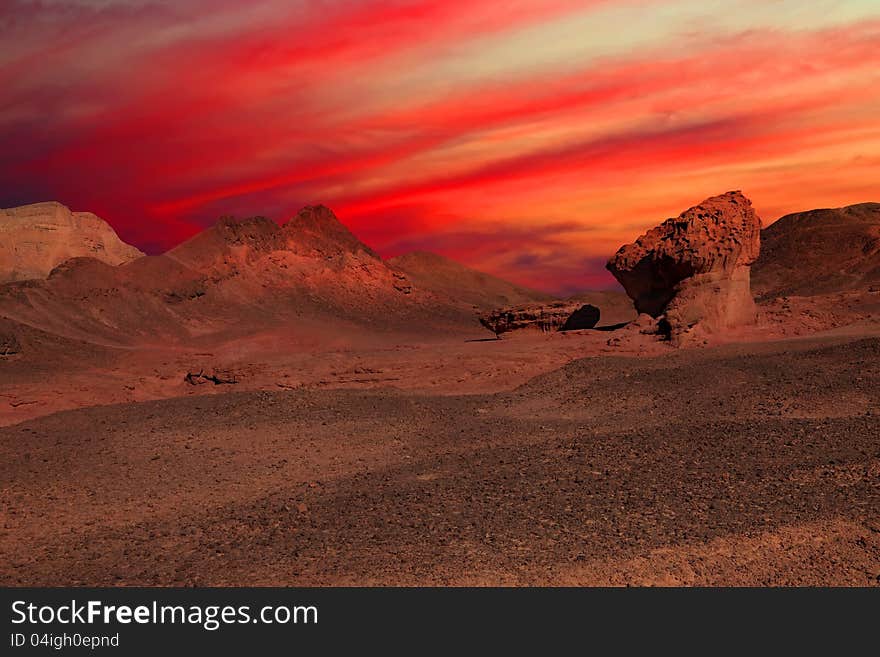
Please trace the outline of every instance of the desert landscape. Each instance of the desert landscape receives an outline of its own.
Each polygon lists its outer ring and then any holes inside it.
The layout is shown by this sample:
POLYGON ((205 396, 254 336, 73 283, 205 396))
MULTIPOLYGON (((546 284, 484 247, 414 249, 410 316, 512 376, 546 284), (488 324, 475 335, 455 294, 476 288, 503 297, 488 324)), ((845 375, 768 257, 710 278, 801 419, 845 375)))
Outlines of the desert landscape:
POLYGON ((424 250, 383 260, 324 205, 306 206, 283 224, 261 217, 221 220, 161 255, 146 255, 121 241, 106 221, 50 201, 0 212, 0 513, 0 581, 4 586, 593 585, 880 585, 880 203, 867 203, 761 220, 742 191, 706 198, 610 254, 607 268, 621 286, 560 298, 479 272, 424 250))

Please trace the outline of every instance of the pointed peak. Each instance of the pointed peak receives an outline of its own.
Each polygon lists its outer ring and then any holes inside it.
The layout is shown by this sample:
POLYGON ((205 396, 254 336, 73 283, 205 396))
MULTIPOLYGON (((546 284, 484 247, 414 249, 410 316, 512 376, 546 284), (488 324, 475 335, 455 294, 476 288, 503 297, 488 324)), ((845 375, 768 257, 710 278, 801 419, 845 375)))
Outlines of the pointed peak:
POLYGON ((319 204, 305 206, 296 213, 284 226, 288 231, 307 232, 319 234, 337 235, 343 233, 351 234, 346 227, 341 223, 333 211, 325 205, 319 204))
POLYGON ((304 221, 329 222, 337 222, 339 221, 334 212, 328 206, 321 204, 303 206, 294 217, 304 221))
POLYGON ((354 252, 363 251, 374 257, 379 257, 370 248, 365 245, 341 222, 330 208, 322 204, 305 206, 283 226, 283 230, 296 245, 327 253, 332 252, 354 252))

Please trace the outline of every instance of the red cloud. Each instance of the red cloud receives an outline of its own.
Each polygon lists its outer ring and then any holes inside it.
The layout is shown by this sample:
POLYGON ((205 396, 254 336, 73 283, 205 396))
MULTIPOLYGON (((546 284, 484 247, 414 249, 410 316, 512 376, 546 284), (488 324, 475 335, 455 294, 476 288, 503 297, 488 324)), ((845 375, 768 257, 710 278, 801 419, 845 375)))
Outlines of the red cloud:
MULTIPOLYGON (((550 194, 562 206, 602 190, 641 185, 679 173, 669 198, 690 198, 688 172, 723 171, 714 179, 737 188, 744 173, 772 158, 784 158, 789 170, 762 181, 760 205, 788 212, 793 197, 810 203, 810 190, 793 189, 820 173, 830 177, 821 188, 851 195, 870 187, 865 165, 848 172, 828 158, 855 158, 880 144, 877 103, 868 90, 880 80, 880 22, 866 22, 817 31, 783 32, 758 29, 732 37, 700 39, 698 48, 638 49, 625 56, 588 61, 557 74, 549 70, 512 72, 504 78, 407 80, 406 94, 394 86, 398 72, 413 64, 426 71, 462 46, 579 11, 597 2, 517 0, 501 11, 493 0, 464 3, 434 0, 305 3, 294 13, 290 4, 266 0, 247 6, 226 0, 205 13, 206 3, 111 5, 4 3, 0 15, 6 38, 0 46, 0 79, 8 97, 0 109, 2 205, 54 198, 105 215, 125 238, 155 249, 169 247, 221 213, 268 214, 282 219, 307 202, 327 202, 380 250, 391 251, 406 243, 443 245, 444 234, 478 234, 487 208, 493 217, 529 217, 557 228, 561 219, 589 226, 600 219, 582 215, 539 217, 550 194)), ((539 258, 501 273, 530 275, 568 288, 580 265, 539 258)), ((603 225, 605 240, 627 241, 643 205, 635 192, 614 202, 620 225, 603 225)), ((534 253, 535 243, 502 239, 503 230, 494 230, 485 247, 534 253)), ((473 263, 479 257, 461 246, 448 249, 473 263)))

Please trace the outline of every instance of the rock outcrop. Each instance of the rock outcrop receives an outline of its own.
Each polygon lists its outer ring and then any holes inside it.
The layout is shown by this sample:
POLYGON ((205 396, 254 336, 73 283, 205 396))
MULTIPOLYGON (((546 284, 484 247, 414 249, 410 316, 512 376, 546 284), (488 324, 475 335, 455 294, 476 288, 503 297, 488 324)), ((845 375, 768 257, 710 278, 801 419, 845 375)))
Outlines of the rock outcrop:
POLYGON ((72 212, 62 204, 55 202, 45 202, 8 209, 0 210, 0 283, 15 281, 44 278, 57 266, 66 260, 76 257, 91 257, 112 265, 118 265, 135 259, 144 255, 141 251, 119 239, 112 227, 94 214, 85 212, 72 212))
POLYGON ((579 302, 561 301, 548 304, 532 304, 510 309, 497 310, 480 317, 480 323, 498 336, 508 332, 528 329, 546 332, 588 329, 594 328, 599 321, 600 311, 597 307, 579 302))
POLYGON ((608 262, 607 267, 633 300, 637 311, 659 319, 658 326, 676 342, 691 332, 712 333, 736 326, 754 323, 757 311, 750 289, 750 266, 759 256, 761 222, 748 199, 739 190, 710 198, 661 224, 619 250, 608 262))

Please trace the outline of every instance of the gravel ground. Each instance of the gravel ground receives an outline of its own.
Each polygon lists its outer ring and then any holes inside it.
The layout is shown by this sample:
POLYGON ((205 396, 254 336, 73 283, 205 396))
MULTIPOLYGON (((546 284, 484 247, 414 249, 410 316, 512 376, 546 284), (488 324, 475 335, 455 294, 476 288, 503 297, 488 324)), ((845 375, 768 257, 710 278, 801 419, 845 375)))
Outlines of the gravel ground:
POLYGON ((0 584, 9 585, 338 585, 499 584, 880 585, 880 339, 865 339, 826 345, 740 345, 683 351, 652 358, 595 357, 575 361, 513 390, 490 395, 428 395, 389 389, 253 391, 86 408, 61 412, 0 429, 0 500, 4 529, 0 542, 0 584))

